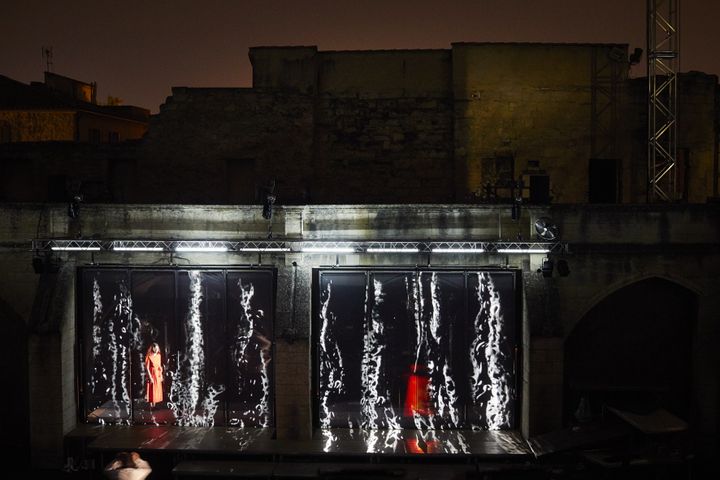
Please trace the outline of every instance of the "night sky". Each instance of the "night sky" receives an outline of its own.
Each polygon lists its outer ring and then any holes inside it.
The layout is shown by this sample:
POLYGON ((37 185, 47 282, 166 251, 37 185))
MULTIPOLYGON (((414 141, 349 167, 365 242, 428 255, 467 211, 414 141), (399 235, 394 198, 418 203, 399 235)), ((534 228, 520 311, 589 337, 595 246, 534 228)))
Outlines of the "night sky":
MULTIPOLYGON (((125 104, 141 105, 155 112, 174 86, 251 86, 251 68, 247 53, 250 46, 269 45, 316 45, 322 50, 432 48, 450 48, 451 42, 539 42, 624 43, 645 49, 645 0, 474 0, 442 1, 412 0, 319 1, 273 0, 133 0, 117 1, 95 0, 2 0, 0 19, 0 74, 25 82, 43 79, 42 46, 54 47, 54 72, 99 84, 98 100, 105 102, 108 95, 122 98, 125 104)), ((681 0, 681 71, 697 70, 720 75, 720 27, 720 0, 681 0)), ((644 75, 644 54, 641 65, 633 68, 632 76, 644 75)))

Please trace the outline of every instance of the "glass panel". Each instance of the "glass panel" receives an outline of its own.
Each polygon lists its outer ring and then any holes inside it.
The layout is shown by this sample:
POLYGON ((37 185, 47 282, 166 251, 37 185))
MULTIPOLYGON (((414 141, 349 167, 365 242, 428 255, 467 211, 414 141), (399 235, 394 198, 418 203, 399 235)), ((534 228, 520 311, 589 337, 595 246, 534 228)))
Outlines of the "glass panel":
POLYGON ((468 272, 468 305, 470 320, 467 324, 467 336, 470 342, 468 351, 472 368, 469 387, 472 400, 468 415, 473 428, 494 430, 512 428, 515 424, 516 376, 514 365, 516 356, 515 347, 517 343, 515 313, 514 278, 513 273, 495 272, 468 272))
POLYGON ((168 395, 169 405, 175 417, 177 426, 211 426, 223 418, 222 410, 218 413, 222 394, 227 384, 217 370, 222 367, 223 352, 218 340, 224 333, 224 280, 222 272, 204 272, 197 270, 177 272, 177 318, 180 323, 180 338, 179 347, 174 359, 176 368, 170 373, 170 383, 168 395))
POLYGON ((318 285, 317 354, 319 422, 322 427, 411 428, 424 430, 469 428, 492 429, 509 428, 514 425, 513 411, 515 399, 515 309, 514 274, 498 272, 447 272, 435 271, 413 272, 360 271, 356 272, 320 272, 318 285))
POLYGON ((272 391, 273 323, 272 319, 273 279, 271 272, 230 272, 227 278, 228 300, 228 327, 227 340, 229 348, 228 354, 225 358, 228 364, 229 379, 229 388, 226 394, 228 405, 228 424, 250 427, 267 427, 272 425, 273 413, 272 391))
POLYGON ((134 271, 131 276, 132 282, 133 314, 132 357, 132 379, 133 419, 135 423, 167 424, 174 422, 174 417, 167 403, 167 395, 171 378, 166 374, 174 369, 170 361, 178 347, 177 334, 174 318, 175 288, 175 274, 170 271, 134 271), (163 373, 152 375, 162 381, 156 387, 150 380, 151 375, 145 358, 161 365, 163 373), (153 344, 158 344, 159 356, 151 356, 150 350, 153 344))
POLYGON ((83 269, 80 293, 83 345, 84 402, 86 419, 91 422, 167 424, 192 426, 237 425, 260 427, 273 425, 272 391, 273 315, 274 277, 272 272, 254 270, 250 272, 197 270, 188 271, 101 269, 83 269))
POLYGON ((86 326, 84 333, 84 342, 86 346, 83 357, 84 362, 86 419, 90 422, 109 423, 124 423, 130 420, 130 359, 128 349, 130 341, 132 310, 132 301, 129 290, 127 273, 123 271, 105 270, 83 271, 82 282, 82 295, 85 300, 82 306, 82 316, 86 326))

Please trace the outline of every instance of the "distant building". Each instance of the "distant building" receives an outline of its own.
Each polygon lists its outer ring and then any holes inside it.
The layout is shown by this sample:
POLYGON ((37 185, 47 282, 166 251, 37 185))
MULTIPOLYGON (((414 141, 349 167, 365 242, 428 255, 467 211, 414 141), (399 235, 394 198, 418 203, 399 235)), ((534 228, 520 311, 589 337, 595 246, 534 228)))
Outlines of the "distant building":
POLYGON ((84 82, 49 72, 45 72, 44 83, 36 82, 25 84, 4 76, 0 75, 0 143, 42 142, 55 141, 77 142, 98 144, 105 143, 117 143, 141 138, 147 130, 149 119, 149 110, 133 106, 113 106, 99 105, 96 100, 97 84, 84 82))

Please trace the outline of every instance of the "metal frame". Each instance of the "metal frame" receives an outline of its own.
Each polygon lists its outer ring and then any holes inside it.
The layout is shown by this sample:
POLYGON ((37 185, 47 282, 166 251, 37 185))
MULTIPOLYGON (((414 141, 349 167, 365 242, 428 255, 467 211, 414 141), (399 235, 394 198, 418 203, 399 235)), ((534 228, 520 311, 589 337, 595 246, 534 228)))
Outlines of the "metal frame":
POLYGON ((671 202, 677 199, 676 173, 677 169, 677 77, 679 70, 679 0, 647 0, 647 29, 648 113, 648 202, 658 201, 671 202))
POLYGON ((246 253, 255 252, 277 254, 293 253, 314 254, 332 254, 336 253, 357 254, 398 253, 454 253, 459 254, 492 253, 563 253, 568 251, 568 244, 557 242, 527 242, 423 241, 286 241, 258 240, 245 241, 223 240, 124 240, 36 239, 32 242, 32 250, 37 252, 48 251, 99 251, 123 253, 148 252, 171 253, 180 248, 186 251, 211 252, 246 253))

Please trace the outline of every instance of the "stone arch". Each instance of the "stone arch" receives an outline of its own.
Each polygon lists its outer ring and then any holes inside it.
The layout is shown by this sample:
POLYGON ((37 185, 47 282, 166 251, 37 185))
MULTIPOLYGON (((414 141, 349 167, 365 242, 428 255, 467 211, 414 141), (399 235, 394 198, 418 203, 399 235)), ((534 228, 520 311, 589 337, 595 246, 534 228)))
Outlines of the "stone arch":
POLYGON ((697 284, 686 279, 662 273, 650 273, 645 272, 634 275, 626 276, 611 284, 588 299, 588 300, 577 316, 571 320, 570 324, 565 327, 565 338, 569 334, 582 319, 597 305, 602 301, 614 293, 624 288, 647 279, 658 278, 678 285, 694 293, 698 296, 704 295, 704 290, 697 284))
POLYGON ((29 461, 29 392, 28 335, 27 326, 24 321, 7 302, 0 298, 0 338, 6 339, 0 350, 0 383, 5 389, 5 393, 0 396, 0 429, 3 433, 0 437, 0 461, 4 460, 11 461, 13 465, 20 467, 27 465, 29 461))
POLYGON ((660 407, 665 408, 684 418, 690 419, 692 398, 692 345, 697 315, 699 289, 692 288, 662 276, 650 275, 618 285, 586 311, 566 337, 564 346, 565 418, 569 422, 582 397, 589 401, 592 412, 598 414, 603 404, 639 411, 660 407))

